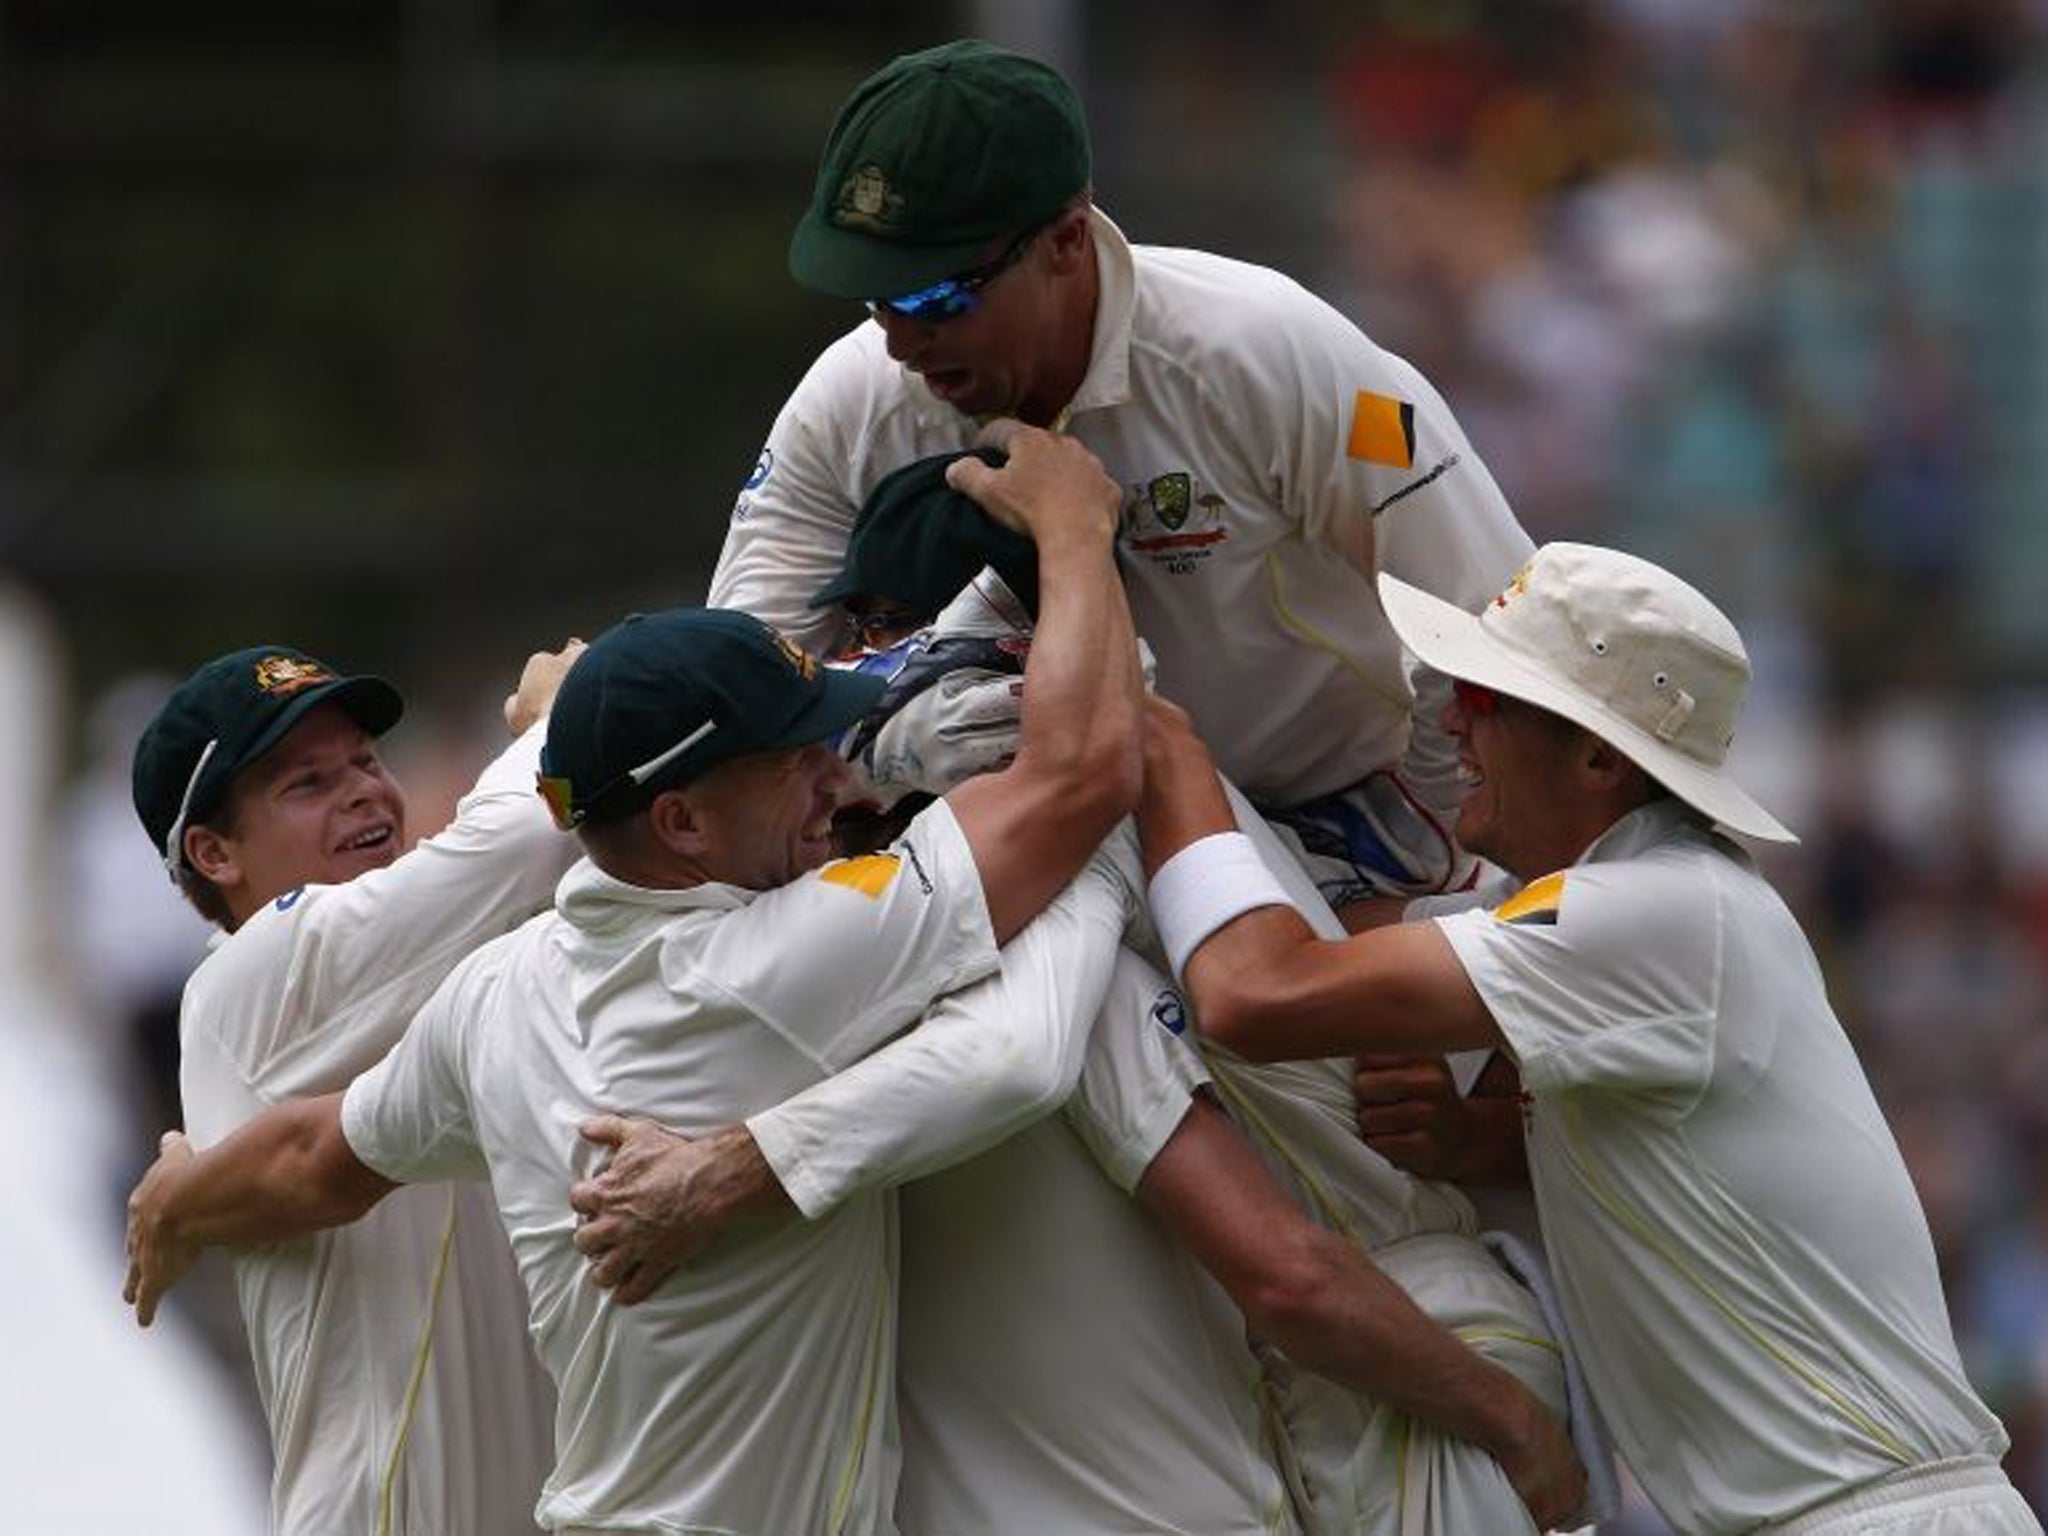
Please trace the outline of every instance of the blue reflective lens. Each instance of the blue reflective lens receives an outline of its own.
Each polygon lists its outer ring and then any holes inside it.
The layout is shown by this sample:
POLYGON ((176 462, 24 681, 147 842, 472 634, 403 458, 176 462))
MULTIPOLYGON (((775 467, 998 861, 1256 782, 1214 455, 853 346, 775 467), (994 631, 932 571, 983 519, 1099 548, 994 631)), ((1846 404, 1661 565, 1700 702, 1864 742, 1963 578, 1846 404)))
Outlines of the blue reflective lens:
POLYGON ((868 302, 871 313, 883 307, 911 319, 930 321, 952 318, 975 306, 979 284, 955 276, 897 298, 868 302))

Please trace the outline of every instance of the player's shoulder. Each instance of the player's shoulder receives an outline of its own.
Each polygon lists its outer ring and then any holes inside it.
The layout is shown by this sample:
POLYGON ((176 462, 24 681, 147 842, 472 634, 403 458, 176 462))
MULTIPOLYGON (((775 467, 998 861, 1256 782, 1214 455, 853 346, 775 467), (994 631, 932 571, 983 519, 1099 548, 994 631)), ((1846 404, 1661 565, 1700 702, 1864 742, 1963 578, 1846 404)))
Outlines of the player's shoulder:
POLYGON ((1355 332, 1357 328, 1317 294, 1286 273, 1258 264, 1197 249, 1146 245, 1133 247, 1140 324, 1156 330, 1185 333, 1196 338, 1227 338, 1233 343, 1280 328, 1283 332, 1334 326, 1355 332))
MULTIPOLYGON (((1603 849, 1598 842, 1587 860, 1529 883, 1485 910, 1491 924, 1526 930, 1546 930, 1569 948, 1587 956, 1604 955, 1618 962, 1658 957, 1676 962, 1691 954, 1706 960, 1718 948, 1724 892, 1722 858, 1709 836, 1669 828, 1647 839, 1645 826, 1620 826, 1610 833, 1620 841, 1603 849)), ((1667 815, 1656 813, 1652 822, 1668 821, 1667 815)))
POLYGON ((1133 350, 1211 378, 1268 381, 1337 372, 1360 387, 1399 391, 1410 371, 1404 361, 1377 345, 1336 308, 1289 275, 1270 268, 1198 250, 1145 246, 1133 248, 1138 291, 1133 322, 1133 350))

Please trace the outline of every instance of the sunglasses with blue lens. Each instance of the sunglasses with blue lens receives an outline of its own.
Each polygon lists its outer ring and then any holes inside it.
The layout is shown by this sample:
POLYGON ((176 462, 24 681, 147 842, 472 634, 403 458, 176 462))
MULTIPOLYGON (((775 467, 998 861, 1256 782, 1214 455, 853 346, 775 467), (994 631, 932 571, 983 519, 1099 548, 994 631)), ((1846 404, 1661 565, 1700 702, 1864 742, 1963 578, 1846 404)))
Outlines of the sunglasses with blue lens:
POLYGON ((1041 225, 1021 231, 998 255, 986 263, 900 297, 865 301, 870 315, 878 315, 885 309, 899 316, 928 323, 950 319, 974 309, 979 302, 982 289, 1021 259, 1041 225))

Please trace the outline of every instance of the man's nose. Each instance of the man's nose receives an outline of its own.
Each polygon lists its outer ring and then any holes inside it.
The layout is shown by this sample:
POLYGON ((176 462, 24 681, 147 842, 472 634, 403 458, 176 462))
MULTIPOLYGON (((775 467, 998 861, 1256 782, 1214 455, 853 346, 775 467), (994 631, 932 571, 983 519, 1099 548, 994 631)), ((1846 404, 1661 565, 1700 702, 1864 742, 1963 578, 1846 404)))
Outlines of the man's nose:
POLYGON ((898 363, 912 363, 928 344, 933 330, 932 324, 900 314, 885 304, 874 309, 873 318, 885 332, 886 349, 890 357, 898 363))

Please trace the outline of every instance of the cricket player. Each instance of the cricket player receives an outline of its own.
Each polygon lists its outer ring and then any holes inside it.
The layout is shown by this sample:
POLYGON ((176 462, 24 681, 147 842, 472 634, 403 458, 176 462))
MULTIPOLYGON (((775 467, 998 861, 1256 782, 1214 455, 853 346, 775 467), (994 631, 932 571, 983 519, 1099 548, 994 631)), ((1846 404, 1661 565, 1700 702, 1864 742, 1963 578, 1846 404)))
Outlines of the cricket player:
POLYGON ((1768 840, 1792 836, 1732 780, 1724 765, 1750 676, 1740 636, 1703 596, 1661 568, 1609 549, 1547 545, 1477 617, 1387 576, 1380 583, 1385 610, 1409 647, 1459 683, 1446 723, 1461 747, 1460 840, 1527 884, 1505 903, 1332 940, 1315 937, 1239 834, 1210 759, 1184 718, 1154 707, 1141 818, 1156 922, 1209 1032, 1254 1059, 1494 1046, 1513 1055, 1526 1085, 1528 1164, 1565 1315, 1623 1456, 1667 1520, 1686 1533, 2035 1533, 2041 1528, 1999 1470, 2007 1435, 1963 1378, 1925 1221, 1897 1148, 1826 997, 1813 952, 1783 904, 1721 827, 1768 840))
MULTIPOLYGON (((505 712, 517 739, 486 769, 446 830, 407 851, 405 798, 379 757, 377 739, 403 712, 400 694, 379 678, 346 676, 289 646, 255 646, 214 659, 177 688, 139 741, 132 770, 136 810, 173 880, 222 931, 185 989, 180 1025, 185 1132, 198 1147, 217 1142, 270 1106, 338 1089, 384 1056, 424 1000, 467 953, 543 908, 573 852, 531 792, 544 719, 576 646, 531 657, 505 712)), ((409 1190, 359 1227, 237 1253, 234 1274, 275 1459, 271 1519, 277 1536, 328 1536, 336 1530, 433 1536, 525 1530, 546 1468, 552 1394, 524 1338, 522 1297, 496 1213, 483 1190, 441 1184, 409 1190)))
MULTIPOLYGON (((342 1094, 280 1107, 198 1160, 162 1159, 134 1198, 132 1289, 149 1302, 205 1241, 242 1241, 358 1215, 405 1179, 488 1175, 527 1284, 533 1337, 561 1392, 556 1463, 538 1514, 559 1531, 891 1532, 896 1476, 893 1202, 881 1194, 847 1202, 827 1220, 738 1230, 640 1308, 619 1309, 585 1280, 566 1194, 588 1162, 575 1128, 597 1108, 623 1102, 665 1122, 703 1131, 744 1117, 847 1065, 927 1011, 941 994, 997 974, 997 948, 1040 913, 1058 930, 1032 980, 1033 995, 1085 1021, 1097 1012, 1127 908, 1122 886, 1093 867, 1062 891, 1138 793, 1136 646, 1109 550, 1116 492, 1083 448, 1039 432, 1003 432, 1008 466, 958 465, 959 483, 1032 531, 1044 604, 1025 683, 1023 745, 1010 769, 963 787, 918 817, 889 854, 827 864, 827 831, 845 770, 823 743, 866 711, 881 684, 828 670, 751 617, 693 609, 629 620, 595 642, 567 678, 548 727, 544 786, 591 856, 562 882, 557 909, 471 957, 429 1003, 388 1059, 342 1094)), ((1037 1115, 1072 1089, 1014 1042, 997 1039, 956 1090, 964 1099, 1002 1094, 1037 1115)))
POLYGON ((825 142, 813 196, 791 242, 791 271, 807 288, 868 303, 869 318, 827 348, 785 404, 736 506, 709 600, 758 613, 826 655, 847 633, 839 609, 811 607, 813 595, 839 570, 856 513, 886 473, 923 456, 967 447, 981 418, 1004 413, 1072 434, 1096 453, 1123 489, 1117 552, 1138 626, 1158 657, 1158 691, 1188 707, 1232 778, 1264 809, 1282 808, 1314 851, 1334 857, 1328 882, 1338 905, 1365 890, 1413 893, 1458 888, 1472 871, 1446 830, 1456 798, 1455 754, 1436 722, 1447 684, 1425 677, 1413 692, 1400 644, 1385 623, 1371 582, 1383 568, 1475 609, 1527 555, 1532 546, 1444 401, 1422 375, 1282 274, 1205 253, 1132 245, 1090 199, 1091 150, 1082 110, 1067 82, 1041 63, 983 42, 963 40, 896 59, 854 89, 825 142))

